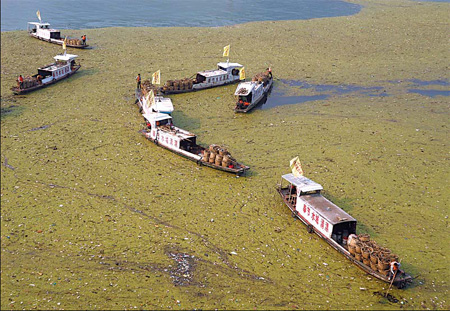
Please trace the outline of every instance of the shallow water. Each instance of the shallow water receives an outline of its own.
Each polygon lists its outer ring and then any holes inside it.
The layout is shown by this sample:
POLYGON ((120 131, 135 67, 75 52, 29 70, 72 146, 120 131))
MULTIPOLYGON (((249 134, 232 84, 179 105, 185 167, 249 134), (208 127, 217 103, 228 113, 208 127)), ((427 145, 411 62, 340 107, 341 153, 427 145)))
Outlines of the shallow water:
MULTIPOLYGON (((440 60, 447 54, 447 15, 439 4, 376 0, 362 3, 368 7, 356 16, 304 21, 254 23, 224 28, 117 28, 85 30, 96 49, 79 52, 82 69, 70 79, 12 101, 9 89, 19 73, 32 73, 59 51, 60 47, 29 38, 23 31, 2 33, 1 107, 20 106, 20 113, 1 116, 1 245, 2 252, 1 309, 370 309, 449 309, 448 239, 449 174, 448 141, 449 102, 445 96, 431 98, 405 92, 405 84, 381 84, 376 81, 416 79, 430 81, 442 79, 448 70, 440 60), (144 126, 133 100, 136 73, 140 72, 145 79, 160 68, 163 80, 184 77, 203 69, 215 68, 226 41, 233 45, 231 60, 244 64, 249 77, 271 66, 276 78, 299 81, 307 79, 311 85, 356 85, 364 87, 383 86, 391 96, 375 97, 357 92, 334 96, 328 99, 256 110, 247 115, 233 113, 235 85, 173 96, 175 124, 197 134, 199 144, 224 143, 236 158, 252 168, 247 176, 239 177, 196 165, 145 140, 138 132, 144 126), (293 219, 274 189, 282 174, 289 172, 288 161, 298 154, 307 176, 324 186, 325 194, 357 219, 359 233, 370 233, 373 239, 402 256, 402 267, 418 279, 406 290, 390 289, 392 302, 376 293, 387 293, 388 285, 372 278, 354 266, 316 236, 308 234, 304 225, 293 219), (248 44, 265 53, 249 53, 248 44)), ((313 95, 314 89, 289 89, 291 96, 313 95)))
POLYGON ((207 1, 201 0, 182 1, 178 0, 150 1, 129 0, 125 3, 119 0, 99 1, 80 0, 74 1, 56 2, 52 0, 42 0, 38 2, 29 0, 2 0, 1 5, 1 30, 5 31, 26 29, 27 22, 38 21, 36 17, 36 11, 40 10, 43 21, 48 22, 54 27, 60 29, 75 29, 117 27, 212 27, 232 25, 255 21, 278 20, 295 20, 339 16, 356 14, 361 9, 361 5, 338 0, 281 0, 276 2, 265 0, 254 2, 242 0, 226 1, 211 0, 207 1))

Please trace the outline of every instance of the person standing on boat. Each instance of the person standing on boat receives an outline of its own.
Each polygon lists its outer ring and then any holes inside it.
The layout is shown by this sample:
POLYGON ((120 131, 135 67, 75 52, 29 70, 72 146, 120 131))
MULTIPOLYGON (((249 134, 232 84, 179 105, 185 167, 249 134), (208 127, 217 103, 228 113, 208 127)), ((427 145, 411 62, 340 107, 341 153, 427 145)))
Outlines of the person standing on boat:
POLYGON ((19 89, 22 89, 23 88, 23 84, 24 80, 22 75, 19 75, 18 80, 17 80, 19 85, 19 89))
POLYGON ((136 78, 137 84, 137 89, 141 89, 141 79, 140 72, 136 78))
POLYGON ((86 43, 86 35, 84 35, 80 38, 82 38, 82 44, 85 45, 86 43))
POLYGON ((397 275, 395 274, 399 274, 398 273, 402 274, 403 272, 400 268, 401 264, 400 263, 396 261, 392 261, 390 264, 390 277, 391 279, 397 275))

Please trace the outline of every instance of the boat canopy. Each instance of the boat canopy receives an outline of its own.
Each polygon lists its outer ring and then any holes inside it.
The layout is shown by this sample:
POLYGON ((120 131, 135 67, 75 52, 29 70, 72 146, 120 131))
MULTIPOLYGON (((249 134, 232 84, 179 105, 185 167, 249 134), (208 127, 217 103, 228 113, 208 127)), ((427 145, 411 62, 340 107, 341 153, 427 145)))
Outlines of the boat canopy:
POLYGON ((207 78, 212 77, 214 77, 222 75, 227 75, 227 72, 223 70, 217 69, 215 70, 208 70, 199 72, 197 73, 207 78))
POLYGON ((219 68, 225 68, 223 69, 232 68, 240 68, 244 66, 238 63, 221 62, 220 62, 217 64, 219 68))
POLYGON ((239 84, 236 90, 234 95, 238 96, 238 95, 242 96, 246 96, 251 93, 253 89, 255 86, 255 84, 251 82, 243 82, 239 84))
POLYGON ((62 61, 70 61, 76 58, 77 56, 78 58, 78 55, 70 54, 66 54, 64 55, 58 55, 53 58, 57 61, 59 60, 62 61))
POLYGON ((164 113, 160 113, 158 112, 156 113, 149 113, 143 114, 143 117, 148 120, 160 121, 168 119, 169 120, 173 118, 169 115, 164 113))
POLYGON ((294 185, 302 192, 318 191, 323 190, 323 187, 319 184, 311 180, 304 176, 296 177, 291 173, 290 174, 286 174, 281 177, 293 185, 294 185))
POLYGON ((29 25, 42 26, 50 26, 50 25, 49 23, 33 22, 28 22, 29 25))
POLYGON ((330 223, 334 226, 338 224, 347 223, 356 223, 356 219, 354 218, 339 207, 320 194, 313 194, 301 196, 302 200, 304 200, 320 214, 330 223))

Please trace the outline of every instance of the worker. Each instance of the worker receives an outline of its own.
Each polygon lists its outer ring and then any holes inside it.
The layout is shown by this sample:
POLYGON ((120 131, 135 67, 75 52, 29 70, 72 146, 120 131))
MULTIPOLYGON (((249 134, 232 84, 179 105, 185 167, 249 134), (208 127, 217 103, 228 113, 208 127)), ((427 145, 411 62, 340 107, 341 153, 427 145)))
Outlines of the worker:
POLYGON ((239 108, 244 108, 244 102, 241 98, 239 101, 239 108))
POLYGON ((390 277, 391 279, 397 275, 398 273, 402 274, 403 272, 400 268, 401 264, 400 263, 396 261, 392 261, 390 264, 390 277))
POLYGON ((42 84, 42 76, 41 75, 37 75, 36 79, 39 84, 42 84))
POLYGON ((82 44, 85 45, 86 43, 86 35, 84 35, 80 38, 82 38, 82 44))
POLYGON ((140 72, 136 78, 137 84, 137 89, 141 89, 141 79, 140 72))
POLYGON ((23 84, 24 80, 22 75, 19 75, 18 79, 19 89, 22 89, 23 88, 23 84))

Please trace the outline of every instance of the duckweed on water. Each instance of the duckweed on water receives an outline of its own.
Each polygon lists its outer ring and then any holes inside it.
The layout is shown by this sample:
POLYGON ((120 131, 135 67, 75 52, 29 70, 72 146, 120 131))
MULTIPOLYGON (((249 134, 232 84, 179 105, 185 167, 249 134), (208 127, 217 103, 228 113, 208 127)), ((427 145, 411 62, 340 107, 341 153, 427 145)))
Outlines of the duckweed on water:
POLYGON ((248 77, 272 65, 275 77, 287 80, 306 80, 314 84, 381 86, 379 81, 418 79, 426 81, 446 79, 445 58, 448 52, 448 4, 395 0, 357 1, 366 7, 355 16, 299 21, 264 22, 217 28, 114 28, 73 31, 74 36, 86 33, 95 49, 78 51, 83 68, 70 79, 14 100, 21 113, 2 115, 12 103, 5 101, 18 74, 32 73, 62 49, 28 37, 23 31, 2 33, 1 199, 2 309, 344 309, 427 309, 448 309, 448 185, 448 97, 438 96, 432 98, 405 92, 403 85, 388 85, 389 97, 348 94, 297 105, 286 105, 239 115, 233 114, 235 85, 171 97, 175 105, 174 120, 179 126, 196 133, 200 144, 225 143, 236 158, 252 168, 245 178, 202 167, 155 146, 141 136, 142 118, 133 104, 134 78, 139 71, 145 78, 160 68, 164 80, 184 77, 202 69, 214 68, 226 43, 232 45, 231 60, 245 64, 248 77), (401 255, 403 268, 417 277, 414 285, 404 290, 391 289, 391 302, 375 293, 386 292, 388 285, 369 277, 294 220, 273 189, 287 170, 290 159, 299 154, 307 176, 323 185, 329 195, 359 221, 359 232, 369 232, 377 241, 401 255))

